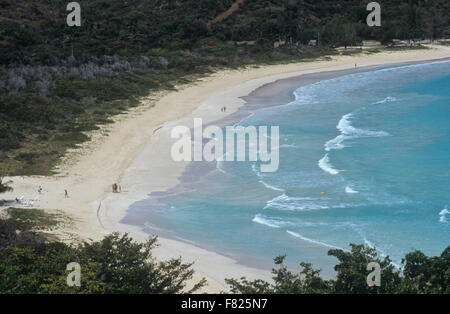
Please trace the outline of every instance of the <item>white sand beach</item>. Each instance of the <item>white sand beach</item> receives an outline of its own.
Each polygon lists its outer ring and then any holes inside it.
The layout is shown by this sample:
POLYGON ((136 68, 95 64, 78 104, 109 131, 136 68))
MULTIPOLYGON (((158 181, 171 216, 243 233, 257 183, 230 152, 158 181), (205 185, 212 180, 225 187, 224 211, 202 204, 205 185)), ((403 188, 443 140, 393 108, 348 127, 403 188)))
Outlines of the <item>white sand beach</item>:
MULTIPOLYGON (((55 233, 63 239, 99 240, 105 235, 115 231, 129 233, 137 240, 142 241, 150 236, 138 228, 120 223, 130 205, 135 202, 146 198, 151 192, 164 191, 176 185, 179 177, 188 164, 184 162, 178 163, 173 161, 170 154, 171 145, 175 141, 169 136, 173 127, 179 125, 192 127, 194 118, 202 118, 204 124, 218 120, 238 110, 246 102, 239 97, 246 96, 259 87, 286 78, 312 73, 350 69, 357 67, 441 59, 450 57, 450 46, 430 46, 430 49, 397 51, 334 57, 330 60, 325 60, 255 67, 236 70, 219 71, 192 84, 180 87, 177 91, 165 92, 143 98, 140 106, 114 118, 115 124, 102 126, 100 130, 90 133, 91 141, 74 150, 69 151, 58 169, 58 174, 50 177, 34 176, 4 178, 12 181, 13 192, 2 194, 0 198, 10 201, 22 195, 27 199, 40 198, 33 203, 33 208, 62 211, 75 220, 72 225, 55 233), (122 193, 111 193, 113 182, 122 186, 122 193), (228 107, 226 114, 219 109, 224 106, 228 107), (43 186, 42 194, 37 193, 38 186, 43 186), (65 188, 69 194, 69 199, 64 196, 65 188)), ((268 271, 244 266, 230 258, 185 242, 159 237, 160 246, 154 252, 158 258, 163 259, 182 256, 185 262, 195 261, 196 278, 207 277, 208 285, 202 292, 218 292, 226 290, 224 278, 241 277, 269 279, 271 275, 268 271)))

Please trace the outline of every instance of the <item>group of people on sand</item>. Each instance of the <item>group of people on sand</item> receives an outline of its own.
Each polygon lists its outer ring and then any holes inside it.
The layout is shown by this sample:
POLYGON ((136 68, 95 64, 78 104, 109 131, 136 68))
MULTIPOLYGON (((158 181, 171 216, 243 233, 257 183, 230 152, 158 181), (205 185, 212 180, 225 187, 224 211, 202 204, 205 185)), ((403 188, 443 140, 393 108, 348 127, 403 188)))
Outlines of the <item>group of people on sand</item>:
POLYGON ((224 105, 221 109, 221 112, 226 112, 226 108, 227 109, 224 105))
MULTIPOLYGON (((40 194, 42 194, 43 190, 44 191, 41 185, 39 185, 38 189, 37 187, 37 192, 40 194)), ((67 189, 66 190, 65 188, 64 193, 65 198, 69 198, 69 195, 67 189)), ((17 199, 16 200, 17 202, 17 199)))
MULTIPOLYGON (((122 190, 121 186, 114 183, 112 186, 113 193, 121 193, 122 191, 122 190)), ((65 198, 69 198, 69 194, 66 188, 64 191, 64 196, 65 198)), ((43 190, 42 186, 39 186, 37 190, 38 193, 41 194, 42 194, 43 190)), ((20 198, 16 198, 15 201, 20 204, 21 200, 20 198)))
POLYGON ((116 184, 115 182, 112 186, 112 189, 113 193, 121 193, 122 191, 121 186, 116 184))

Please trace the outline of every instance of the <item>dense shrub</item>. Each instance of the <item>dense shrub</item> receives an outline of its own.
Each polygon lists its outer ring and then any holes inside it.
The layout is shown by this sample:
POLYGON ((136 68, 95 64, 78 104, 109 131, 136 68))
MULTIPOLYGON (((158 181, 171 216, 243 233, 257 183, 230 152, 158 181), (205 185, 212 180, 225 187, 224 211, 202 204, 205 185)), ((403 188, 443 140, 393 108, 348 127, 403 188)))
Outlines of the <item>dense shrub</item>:
POLYGON ((440 256, 428 257, 419 251, 408 253, 402 261, 402 271, 395 268, 388 257, 380 258, 375 249, 360 245, 351 244, 351 251, 345 251, 338 249, 331 249, 328 254, 337 258, 339 263, 335 266, 336 274, 336 279, 324 280, 320 277, 320 270, 313 269, 311 264, 300 263, 301 269, 298 273, 289 271, 283 263, 284 257, 276 257, 274 263, 281 266, 272 270, 273 275, 273 284, 262 280, 249 281, 245 278, 225 280, 233 293, 269 293, 286 294, 309 293, 366 294, 407 294, 411 293, 418 294, 428 293, 439 294, 450 294, 450 247, 446 248, 440 256), (369 262, 377 262, 381 268, 381 286, 368 287, 367 278, 369 273, 366 269, 369 262))
POLYGON ((184 264, 180 258, 161 262, 155 260, 151 253, 156 244, 156 238, 151 238, 145 243, 136 243, 127 235, 111 234, 99 242, 85 243, 76 247, 59 242, 49 242, 43 237, 33 231, 14 217, 7 219, 0 219, 0 293, 133 293, 175 293, 194 292, 204 285, 204 279, 196 283, 189 289, 185 288, 187 283, 193 276, 192 264, 184 264), (67 265, 73 262, 78 262, 81 267, 81 287, 69 287, 66 282, 69 273, 66 269, 67 265))

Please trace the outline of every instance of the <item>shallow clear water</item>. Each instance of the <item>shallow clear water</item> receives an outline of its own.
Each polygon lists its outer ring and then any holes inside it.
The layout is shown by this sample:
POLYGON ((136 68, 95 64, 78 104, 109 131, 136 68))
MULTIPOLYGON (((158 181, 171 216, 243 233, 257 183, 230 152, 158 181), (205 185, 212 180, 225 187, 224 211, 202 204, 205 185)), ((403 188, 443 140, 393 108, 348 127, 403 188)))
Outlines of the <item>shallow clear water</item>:
POLYGON ((334 260, 325 254, 330 247, 348 248, 349 243, 364 243, 376 247, 380 253, 388 255, 399 265, 402 256, 413 249, 419 249, 430 255, 439 254, 450 242, 450 174, 450 61, 403 66, 346 75, 298 88, 295 92, 296 100, 286 105, 264 109, 241 121, 239 125, 280 125, 280 167, 276 173, 261 173, 257 162, 219 162, 218 169, 190 183, 190 190, 162 197, 153 197, 135 204, 128 210, 139 215, 150 231, 163 230, 167 234, 185 239, 214 250, 232 255, 244 263, 270 265, 272 257, 286 253, 291 266, 300 261, 312 262, 330 274, 334 260))

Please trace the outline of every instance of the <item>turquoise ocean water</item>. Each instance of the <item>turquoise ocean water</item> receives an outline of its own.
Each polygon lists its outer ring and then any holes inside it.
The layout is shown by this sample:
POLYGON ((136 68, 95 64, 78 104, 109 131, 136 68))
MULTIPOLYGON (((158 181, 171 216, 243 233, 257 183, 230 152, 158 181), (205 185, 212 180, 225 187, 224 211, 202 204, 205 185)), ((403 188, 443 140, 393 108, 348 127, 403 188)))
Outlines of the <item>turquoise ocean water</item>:
POLYGON ((348 243, 363 243, 376 247, 380 254, 390 256, 397 265, 404 254, 417 248, 430 255, 439 254, 450 242, 450 61, 398 66, 345 75, 295 89, 295 100, 285 105, 257 110, 238 125, 276 125, 280 127, 280 169, 273 173, 261 173, 259 164, 254 162, 219 162, 215 170, 189 181, 188 187, 173 193, 154 195, 131 206, 125 222, 145 225, 148 231, 181 238, 199 245, 234 257, 243 263, 267 267, 271 265, 271 260, 275 255, 287 254, 288 263, 293 266, 300 261, 306 261, 324 269, 325 274, 332 274, 333 258, 327 256, 326 251, 333 247, 348 249, 348 243))

